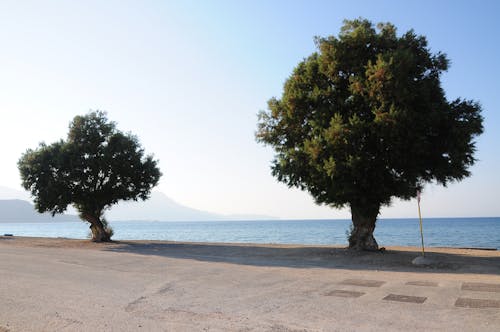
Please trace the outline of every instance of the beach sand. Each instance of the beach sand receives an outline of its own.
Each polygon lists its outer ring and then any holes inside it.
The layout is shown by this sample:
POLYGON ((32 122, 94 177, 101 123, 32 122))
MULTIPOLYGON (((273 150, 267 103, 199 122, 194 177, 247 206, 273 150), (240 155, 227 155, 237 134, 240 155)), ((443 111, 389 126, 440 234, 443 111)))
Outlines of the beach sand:
POLYGON ((93 243, 87 240, 7 237, 0 237, 0 331, 302 331, 500 331, 500 252, 443 248, 427 248, 426 255, 436 263, 431 266, 414 266, 410 261, 421 254, 418 248, 389 246, 385 252, 351 252, 341 247, 321 246, 187 243, 152 241, 121 241, 104 244, 93 243))

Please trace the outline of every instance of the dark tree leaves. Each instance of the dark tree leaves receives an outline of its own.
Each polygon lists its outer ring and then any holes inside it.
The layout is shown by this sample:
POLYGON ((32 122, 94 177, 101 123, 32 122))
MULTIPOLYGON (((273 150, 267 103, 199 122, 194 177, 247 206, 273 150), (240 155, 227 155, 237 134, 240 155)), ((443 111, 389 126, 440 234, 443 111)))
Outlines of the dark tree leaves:
POLYGON ((130 134, 125 134, 116 129, 115 123, 108 120, 104 112, 96 111, 83 116, 76 116, 71 123, 67 139, 48 145, 43 143, 35 150, 27 150, 19 160, 18 165, 21 175, 23 187, 31 192, 34 197, 35 207, 40 212, 63 213, 69 204, 73 204, 85 219, 92 223, 87 217, 100 219, 104 210, 121 200, 147 200, 151 190, 158 182, 161 174, 156 162, 151 155, 146 155, 137 138, 130 134))
POLYGON ((338 37, 316 38, 318 51, 299 63, 285 83, 282 98, 272 98, 268 103, 268 110, 260 112, 256 137, 259 142, 272 146, 276 152, 271 171, 280 182, 309 191, 317 202, 339 207, 355 205, 361 213, 371 213, 382 205, 390 203, 393 196, 409 200, 427 182, 436 181, 444 185, 453 180, 459 180, 470 175, 468 168, 474 164, 475 137, 482 133, 481 109, 478 103, 468 100, 447 101, 440 82, 440 74, 448 69, 449 61, 443 53, 432 54, 428 47, 426 38, 410 31, 398 37, 394 26, 388 23, 380 24, 376 28, 368 20, 345 21, 338 37))

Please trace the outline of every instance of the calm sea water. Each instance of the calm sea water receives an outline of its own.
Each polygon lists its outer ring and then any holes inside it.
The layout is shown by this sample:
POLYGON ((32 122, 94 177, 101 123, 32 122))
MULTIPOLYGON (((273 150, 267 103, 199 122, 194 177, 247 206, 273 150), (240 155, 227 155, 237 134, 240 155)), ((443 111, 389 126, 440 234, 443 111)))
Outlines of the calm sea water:
MULTIPOLYGON (((276 243, 291 244, 347 244, 346 233, 351 222, 347 220, 278 220, 262 221, 253 221, 165 222, 148 222, 144 221, 110 222, 115 232, 113 239, 117 240, 136 239, 201 242, 276 243)), ((425 246, 476 247, 487 247, 500 249, 500 218, 447 218, 423 219, 425 246)), ((90 232, 86 223, 71 222, 65 223, 0 223, 0 235, 11 233, 18 236, 61 237, 85 239, 90 232)), ((390 245, 419 246, 421 242, 419 224, 418 219, 382 219, 377 222, 375 236, 380 246, 390 245)))

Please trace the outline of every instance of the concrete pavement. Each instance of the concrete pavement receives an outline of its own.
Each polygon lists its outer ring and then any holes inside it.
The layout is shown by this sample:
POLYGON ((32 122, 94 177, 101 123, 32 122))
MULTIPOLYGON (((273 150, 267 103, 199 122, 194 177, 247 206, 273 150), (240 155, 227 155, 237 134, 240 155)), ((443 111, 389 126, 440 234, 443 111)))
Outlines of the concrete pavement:
POLYGON ((15 239, 10 240, 0 239, 0 331, 295 331, 499 331, 500 326, 500 256, 498 252, 488 253, 439 249, 431 253, 443 263, 437 268, 419 268, 411 266, 411 259, 415 253, 412 249, 389 248, 387 253, 350 254, 343 249, 323 246, 316 247, 129 242, 103 245, 67 240, 45 239, 15 239))

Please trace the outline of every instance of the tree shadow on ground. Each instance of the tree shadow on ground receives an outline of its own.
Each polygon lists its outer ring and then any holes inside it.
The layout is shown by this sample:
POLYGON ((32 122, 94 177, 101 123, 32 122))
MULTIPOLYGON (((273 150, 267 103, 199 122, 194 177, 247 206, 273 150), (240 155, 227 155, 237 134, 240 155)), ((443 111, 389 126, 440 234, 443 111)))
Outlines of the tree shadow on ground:
POLYGON ((242 265, 273 267, 338 269, 409 272, 442 273, 468 273, 500 275, 500 252, 490 252, 474 251, 474 256, 468 255, 469 251, 459 254, 442 252, 438 249, 428 249, 425 256, 436 262, 431 266, 414 266, 411 261, 422 253, 416 248, 403 250, 389 248, 383 252, 355 252, 344 248, 323 246, 298 246, 288 245, 284 246, 270 245, 236 244, 189 243, 117 241, 103 249, 107 251, 132 253, 142 255, 151 255, 179 259, 189 259, 204 262, 218 262, 242 265))

